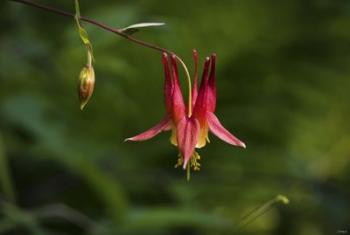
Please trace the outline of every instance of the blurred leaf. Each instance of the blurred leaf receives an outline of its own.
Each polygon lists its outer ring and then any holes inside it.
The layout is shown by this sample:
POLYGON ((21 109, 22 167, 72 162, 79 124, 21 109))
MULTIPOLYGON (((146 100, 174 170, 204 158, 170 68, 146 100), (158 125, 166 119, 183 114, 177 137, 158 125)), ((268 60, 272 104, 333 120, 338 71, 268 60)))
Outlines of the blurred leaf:
POLYGON ((115 223, 119 223, 123 221, 127 212, 128 206, 127 200, 121 187, 115 179, 114 181, 106 175, 94 164, 87 161, 78 161, 75 166, 74 164, 72 169, 78 169, 79 173, 83 175, 91 186, 101 198, 105 205, 107 211, 115 223))
POLYGON ((192 209, 170 208, 156 208, 154 207, 149 209, 134 209, 128 217, 128 229, 137 230, 141 231, 144 229, 148 229, 152 228, 157 229, 166 228, 170 228, 178 226, 188 226, 203 227, 207 229, 217 229, 224 230, 228 228, 233 224, 227 219, 217 215, 192 209))
POLYGON ((165 23, 159 22, 152 22, 148 23, 140 23, 131 25, 124 28, 121 30, 125 33, 131 35, 142 30, 146 28, 152 27, 156 27, 165 25, 165 23))
POLYGON ((30 232, 29 233, 29 234, 36 235, 47 235, 49 234, 40 224, 37 218, 29 212, 21 209, 12 204, 4 202, 2 202, 1 207, 3 211, 5 219, 0 222, 0 232, 4 232, 6 234, 12 230, 17 230, 15 229, 23 227, 30 232))

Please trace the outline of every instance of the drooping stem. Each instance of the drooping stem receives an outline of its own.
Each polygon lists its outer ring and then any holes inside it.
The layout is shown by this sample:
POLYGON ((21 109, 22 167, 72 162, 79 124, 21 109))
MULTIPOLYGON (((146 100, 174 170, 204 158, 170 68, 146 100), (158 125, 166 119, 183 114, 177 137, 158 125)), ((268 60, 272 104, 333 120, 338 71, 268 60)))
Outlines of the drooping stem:
MULTIPOLYGON (((120 36, 130 41, 145 47, 156 50, 158 51, 176 55, 177 60, 179 61, 185 72, 189 86, 189 95, 190 93, 189 100, 189 104, 192 103, 191 98, 191 81, 189 73, 187 67, 183 61, 180 57, 170 50, 158 46, 141 40, 134 37, 124 32, 121 29, 113 28, 107 25, 83 16, 79 16, 79 20, 92 24, 107 31, 111 32, 120 36)), ((68 17, 75 17, 75 14, 59 9, 41 4, 39 4, 29 0, 8 0, 15 2, 24 4, 33 7, 54 13, 60 15, 68 17)), ((192 110, 192 107, 189 107, 189 114, 192 110)))
MULTIPOLYGON (((80 20, 94 25, 108 31, 116 34, 142 46, 150 48, 158 51, 165 52, 170 54, 174 54, 173 52, 169 50, 143 41, 135 38, 132 36, 124 32, 121 29, 113 28, 107 25, 83 16, 78 17, 80 20)), ((59 9, 41 4, 39 4, 29 0, 8 0, 15 2, 20 3, 40 9, 48 11, 57 14, 68 17, 75 17, 75 14, 59 9)))
POLYGON ((79 15, 79 20, 77 18, 76 14, 70 13, 53 7, 40 4, 33 2, 29 0, 9 0, 16 2, 24 4, 40 9, 55 13, 56 14, 68 17, 74 17, 80 27, 79 22, 80 20, 94 25, 107 31, 111 32, 120 36, 130 41, 145 47, 170 54, 174 54, 181 65, 183 67, 188 85, 188 116, 190 117, 192 114, 192 84, 190 75, 188 69, 186 65, 180 57, 170 50, 163 48, 158 46, 138 39, 124 32, 120 29, 113 28, 109 26, 91 19, 79 15))
POLYGON ((87 52, 87 66, 92 67, 92 65, 93 57, 90 51, 88 49, 87 52))

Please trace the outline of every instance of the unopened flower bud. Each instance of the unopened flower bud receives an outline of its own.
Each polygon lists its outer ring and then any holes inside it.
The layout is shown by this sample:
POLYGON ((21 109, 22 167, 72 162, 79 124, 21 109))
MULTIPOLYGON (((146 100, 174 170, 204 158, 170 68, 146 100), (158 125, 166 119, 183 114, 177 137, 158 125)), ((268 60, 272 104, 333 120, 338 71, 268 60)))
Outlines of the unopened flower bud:
POLYGON ((92 65, 88 65, 84 67, 83 67, 80 73, 79 79, 80 81, 80 85, 79 83, 78 89, 80 104, 80 109, 83 110, 84 106, 87 104, 93 93, 95 81, 95 74, 92 65))

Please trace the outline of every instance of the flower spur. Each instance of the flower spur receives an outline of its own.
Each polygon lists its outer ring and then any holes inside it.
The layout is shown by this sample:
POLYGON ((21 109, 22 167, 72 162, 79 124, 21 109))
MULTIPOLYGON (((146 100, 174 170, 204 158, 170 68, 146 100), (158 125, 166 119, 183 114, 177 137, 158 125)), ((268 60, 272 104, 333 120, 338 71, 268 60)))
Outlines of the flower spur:
MULTIPOLYGON (((158 124, 146 131, 133 137, 126 139, 126 141, 143 141, 152 138, 161 132, 171 130, 172 134, 170 139, 171 143, 178 147, 179 151, 179 158, 176 166, 182 165, 185 170, 187 168, 189 174, 190 166, 195 170, 199 170, 200 165, 197 161, 201 158, 194 148, 203 148, 209 140, 208 135, 209 131, 222 140, 232 145, 246 148, 245 144, 224 128, 214 113, 216 108, 216 76, 215 72, 216 62, 216 53, 205 59, 204 67, 201 82, 199 89, 197 88, 198 78, 198 55, 194 49, 193 56, 195 63, 195 71, 193 87, 189 95, 189 103, 187 108, 185 105, 180 85, 176 55, 171 55, 170 60, 171 70, 169 66, 169 56, 164 52, 162 56, 162 60, 164 67, 164 92, 166 111, 166 115, 158 124)), ((189 86, 191 85, 189 80, 189 86)))

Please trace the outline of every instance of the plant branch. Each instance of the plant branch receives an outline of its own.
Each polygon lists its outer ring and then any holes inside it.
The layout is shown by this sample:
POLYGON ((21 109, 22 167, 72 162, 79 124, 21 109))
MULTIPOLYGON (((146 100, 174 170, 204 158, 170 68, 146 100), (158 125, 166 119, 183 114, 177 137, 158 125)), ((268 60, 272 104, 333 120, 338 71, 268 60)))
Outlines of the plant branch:
MULTIPOLYGON (((177 55, 172 51, 158 46, 138 39, 126 33, 121 29, 113 28, 103 23, 98 22, 92 19, 86 17, 80 16, 79 20, 92 24, 107 31, 111 32, 120 36, 132 42, 148 48, 156 50, 162 52, 175 55, 177 60, 179 61, 185 72, 186 78, 188 83, 189 95, 189 99, 188 103, 190 111, 192 107, 190 107, 192 102, 191 99, 191 78, 187 67, 183 60, 177 55)), ((63 16, 75 18, 75 14, 66 11, 42 4, 36 3, 30 0, 8 0, 15 2, 24 4, 33 7, 54 13, 63 16)))
MULTIPOLYGON (((124 32, 120 29, 113 28, 105 24, 96 21, 86 17, 81 16, 80 15, 79 20, 92 24, 98 27, 118 35, 127 39, 135 43, 143 46, 149 48, 162 52, 165 52, 169 54, 175 54, 175 53, 169 50, 155 45, 150 43, 145 42, 141 40, 137 39, 130 35, 124 32)), ((60 15, 74 18, 75 14, 59 9, 49 6, 33 2, 34 1, 26 0, 8 0, 15 2, 24 4, 33 7, 54 13, 60 15)), ((181 60, 182 59, 177 56, 177 58, 181 60)))

